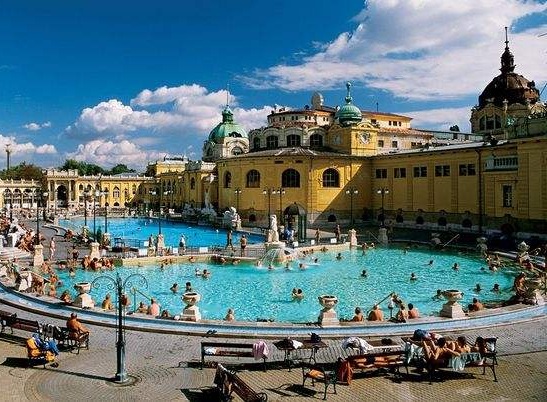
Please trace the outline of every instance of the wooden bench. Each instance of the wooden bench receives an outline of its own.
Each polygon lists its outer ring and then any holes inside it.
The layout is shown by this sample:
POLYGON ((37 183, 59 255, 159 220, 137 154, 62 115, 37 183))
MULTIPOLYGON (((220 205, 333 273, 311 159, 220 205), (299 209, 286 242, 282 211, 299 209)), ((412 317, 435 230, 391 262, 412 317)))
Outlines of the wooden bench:
MULTIPOLYGON (((202 370, 205 363, 205 357, 208 356, 237 357, 249 357, 254 358, 253 349, 253 344, 239 343, 206 342, 201 342, 201 368, 202 370)), ((264 371, 266 371, 266 364, 267 356, 262 357, 263 361, 264 371)))
POLYGON ((12 314, 8 316, 2 316, 2 327, 1 332, 4 332, 5 327, 9 327, 11 330, 12 335, 13 333, 13 329, 19 329, 24 331, 35 332, 40 333, 40 324, 35 320, 31 320, 20 318, 15 314, 12 314))
MULTIPOLYGON (((483 338, 485 342, 488 346, 489 350, 480 353, 480 361, 467 362, 465 365, 463 370, 465 371, 469 368, 482 368, 482 374, 485 375, 487 368, 491 369, 494 377, 494 381, 498 382, 495 367, 498 363, 497 358, 497 350, 496 348, 497 338, 491 337, 483 338)), ((428 362, 423 357, 419 362, 413 361, 412 355, 405 358, 405 364, 408 373, 408 366, 412 365, 424 368, 428 371, 430 383, 432 382, 435 372, 450 368, 449 365, 449 359, 435 364, 428 362)), ((420 343, 409 338, 402 338, 405 342, 417 345, 420 343)))
POLYGON ((352 355, 348 356, 346 360, 350 363, 350 367, 354 370, 369 371, 377 371, 382 369, 389 370, 393 370, 396 377, 400 376, 400 367, 405 365, 406 352, 403 350, 388 350, 390 351, 369 352, 371 353, 352 355))
POLYGON ((235 372, 228 370, 220 364, 217 367, 214 382, 217 387, 221 401, 230 401, 232 398, 231 394, 234 393, 240 397, 245 402, 266 402, 268 398, 267 394, 262 392, 258 393, 254 390, 238 376, 235 372))

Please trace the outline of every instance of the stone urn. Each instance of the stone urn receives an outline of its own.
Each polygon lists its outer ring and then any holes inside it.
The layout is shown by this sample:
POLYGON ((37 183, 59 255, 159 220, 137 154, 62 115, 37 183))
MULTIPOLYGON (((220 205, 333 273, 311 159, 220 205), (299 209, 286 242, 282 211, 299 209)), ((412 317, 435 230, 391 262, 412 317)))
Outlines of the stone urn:
POLYGON ((339 319, 337 318, 337 314, 334 308, 338 302, 338 298, 333 295, 322 295, 318 297, 319 303, 323 308, 320 313, 318 320, 320 325, 325 326, 332 326, 339 325, 339 319))
POLYGON ((201 314, 196 304, 200 301, 201 295, 195 292, 187 292, 182 295, 182 300, 186 305, 182 312, 180 319, 186 321, 193 321, 195 322, 201 320, 201 314))
POLYGON ((77 307, 84 308, 92 308, 96 305, 93 300, 89 294, 88 294, 91 289, 91 283, 87 282, 79 282, 74 285, 74 289, 78 291, 78 295, 75 299, 72 304, 77 307))
POLYGON ((200 301, 201 297, 201 295, 195 292, 187 292, 182 295, 182 300, 186 305, 187 308, 194 306, 200 301))
POLYGON ((338 302, 338 298, 336 296, 332 295, 322 295, 318 297, 318 300, 321 305, 324 309, 325 312, 334 308, 338 302))
POLYGON ((525 289, 524 299, 524 303, 528 304, 537 305, 544 305, 545 301, 544 297, 541 291, 542 283, 543 282, 541 278, 527 278, 524 283, 525 289))
POLYGON ((91 283, 87 282, 79 282, 75 284, 74 285, 74 289, 80 294, 82 294, 89 293, 91 289, 91 283))
POLYGON ((477 251, 481 252, 480 253, 484 254, 487 252, 488 248, 486 242, 487 244, 487 238, 482 236, 476 239, 477 244, 476 247, 477 251))
POLYGON ((463 318, 466 316, 461 305, 458 301, 463 298, 463 294, 461 291, 454 289, 450 289, 448 290, 444 290, 442 293, 443 296, 447 301, 443 306, 440 312, 440 316, 444 317, 453 318, 463 318))

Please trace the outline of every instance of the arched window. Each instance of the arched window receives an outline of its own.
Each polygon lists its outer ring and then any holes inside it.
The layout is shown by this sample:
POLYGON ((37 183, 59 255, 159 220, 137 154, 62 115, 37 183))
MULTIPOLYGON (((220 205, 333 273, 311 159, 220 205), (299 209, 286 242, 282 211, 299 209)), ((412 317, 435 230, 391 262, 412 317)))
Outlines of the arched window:
POLYGON ((231 153, 233 154, 231 155, 237 156, 235 155, 239 155, 243 153, 243 149, 240 147, 237 146, 233 148, 231 153))
POLYGON ((447 225, 447 219, 444 217, 440 217, 438 220, 438 226, 443 226, 443 227, 447 225))
POLYGON ((479 130, 482 131, 486 129, 486 118, 487 117, 483 116, 479 119, 479 130))
POLYGON ((416 224, 421 225, 425 224, 424 223, 424 218, 422 216, 418 216, 416 219, 416 224))
POLYGON ((312 134, 310 137, 309 142, 310 140, 310 147, 322 147, 323 145, 323 136, 319 134, 312 134))
POLYGON ((190 183, 190 189, 193 190, 195 189, 195 178, 191 178, 190 183))
POLYGON ((115 186, 117 187, 114 187, 113 192, 113 197, 115 198, 119 198, 120 196, 120 191, 119 187, 115 186))
POLYGON ((286 169, 282 174, 282 187, 288 188, 292 187, 293 188, 297 187, 296 188, 300 187, 300 176, 299 172, 293 169, 286 169))
POLYGON ((332 168, 328 168, 330 169, 326 169, 323 173, 322 180, 323 187, 339 187, 340 183, 339 174, 337 170, 332 168))
POLYGON ((132 186, 132 194, 134 195, 136 192, 136 186, 134 183, 132 186))
POLYGON ((292 134, 287 136, 287 146, 293 146, 293 147, 302 145, 301 144, 301 137, 298 135, 292 134))
POLYGON ((260 149, 260 139, 259 137, 255 137, 253 140, 253 149, 257 150, 260 149))
POLYGON ((336 222, 337 220, 336 216, 333 214, 332 214, 328 216, 328 222, 336 222))
POLYGON ((273 149, 278 148, 278 137, 273 135, 266 137, 266 147, 269 149, 273 149))
POLYGON ((224 188, 231 188, 232 180, 232 176, 230 172, 226 172, 224 176, 224 188))
POLYGON ((246 178, 246 187, 251 188, 256 188, 260 187, 260 173, 256 170, 253 169, 248 172, 246 178))
POLYGON ((256 222, 256 215, 254 214, 250 214, 248 220, 249 218, 249 222, 256 222))
POLYGON ((398 223, 402 223, 404 222, 404 218, 401 214, 397 214, 396 217, 396 222, 398 223))

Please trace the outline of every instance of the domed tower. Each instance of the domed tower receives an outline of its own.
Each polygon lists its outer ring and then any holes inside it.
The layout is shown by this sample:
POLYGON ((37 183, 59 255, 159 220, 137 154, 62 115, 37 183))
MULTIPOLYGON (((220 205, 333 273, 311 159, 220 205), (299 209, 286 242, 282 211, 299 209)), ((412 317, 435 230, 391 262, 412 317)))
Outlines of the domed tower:
POLYGON ((501 73, 492 80, 485 88, 478 99, 479 103, 472 109, 471 120, 472 132, 495 135, 501 137, 506 137, 507 131, 507 124, 516 119, 529 116, 535 104, 540 102, 539 90, 535 87, 535 83, 514 72, 515 68, 514 57, 510 50, 506 26, 505 31, 505 50, 501 56, 501 73))
POLYGON ((249 142, 247 134, 244 128, 240 125, 234 122, 233 114, 228 103, 222 112, 222 122, 217 125, 210 133, 208 138, 204 143, 202 160, 208 162, 213 162, 219 159, 233 156, 249 152, 249 142))
POLYGON ((359 123, 362 121, 362 113, 360 109, 352 103, 352 99, 350 91, 351 87, 351 82, 346 82, 347 94, 345 100, 346 104, 342 106, 336 111, 335 115, 335 119, 340 125, 344 127, 359 123))

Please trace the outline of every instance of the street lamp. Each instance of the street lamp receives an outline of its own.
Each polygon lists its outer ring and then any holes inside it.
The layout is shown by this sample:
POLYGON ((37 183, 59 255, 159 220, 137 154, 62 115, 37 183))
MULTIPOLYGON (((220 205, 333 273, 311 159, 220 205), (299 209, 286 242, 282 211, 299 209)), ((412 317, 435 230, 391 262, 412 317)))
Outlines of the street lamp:
POLYGON ((385 220, 384 203, 385 195, 388 194, 389 194, 389 189, 384 187, 381 188, 377 190, 377 194, 380 194, 381 196, 381 208, 382 212, 381 217, 381 227, 384 227, 385 220))
POLYGON ((90 194, 91 193, 87 190, 83 192, 84 200, 84 226, 87 227, 87 200, 90 194))
MULTIPOLYGON (((50 194, 47 192, 39 193, 39 190, 36 190, 37 198, 37 205, 36 209, 37 217, 37 227, 36 234, 35 245, 39 245, 40 243, 40 224, 39 226, 40 218, 39 220, 40 213, 39 209, 40 203, 41 200, 43 204, 44 199, 50 194)), ((45 213, 45 204, 43 209, 44 215, 45 213)))
POLYGON ((346 194, 350 196, 350 224, 352 225, 354 224, 353 215, 353 196, 358 194, 358 190, 356 188, 352 187, 349 188, 349 189, 345 191, 346 194))
POLYGON ((99 289, 104 286, 109 289, 115 289, 116 291, 118 315, 118 321, 116 330, 117 334, 116 350, 117 354, 117 370, 114 379, 115 383, 124 383, 129 380, 125 365, 124 313, 124 307, 122 304, 123 289, 134 287, 133 283, 135 283, 148 290, 148 283, 145 277, 140 274, 132 274, 123 280, 117 272, 115 278, 105 275, 99 276, 93 280, 91 287, 95 287, 99 289))
POLYGON ((7 156, 7 168, 6 172, 9 176, 10 164, 10 156, 12 151, 10 142, 8 143, 5 148, 5 149, 7 156))
POLYGON ((263 190, 263 194, 268 196, 268 229, 271 229, 271 221, 270 217, 271 213, 271 196, 277 194, 278 192, 278 190, 274 188, 268 188, 263 190))
POLYGON ((276 190, 278 192, 279 196, 279 202, 280 202, 279 206, 280 210, 279 209, 280 217, 280 221, 282 225, 284 223, 282 207, 282 198, 285 193, 285 189, 284 188, 280 188, 276 190))
POLYGON ((98 197, 100 197, 101 192, 99 190, 95 190, 93 194, 93 239, 95 242, 97 241, 96 236, 97 236, 96 229, 96 201, 98 197))
POLYGON ((242 191, 239 187, 235 189, 234 192, 236 196, 236 209, 239 214, 239 208, 240 196, 242 192, 242 191))
POLYGON ((108 189, 106 189, 100 193, 105 196, 105 201, 104 205, 105 209, 105 226, 104 233, 107 233, 108 231, 108 205, 107 201, 108 193, 109 193, 108 189))

